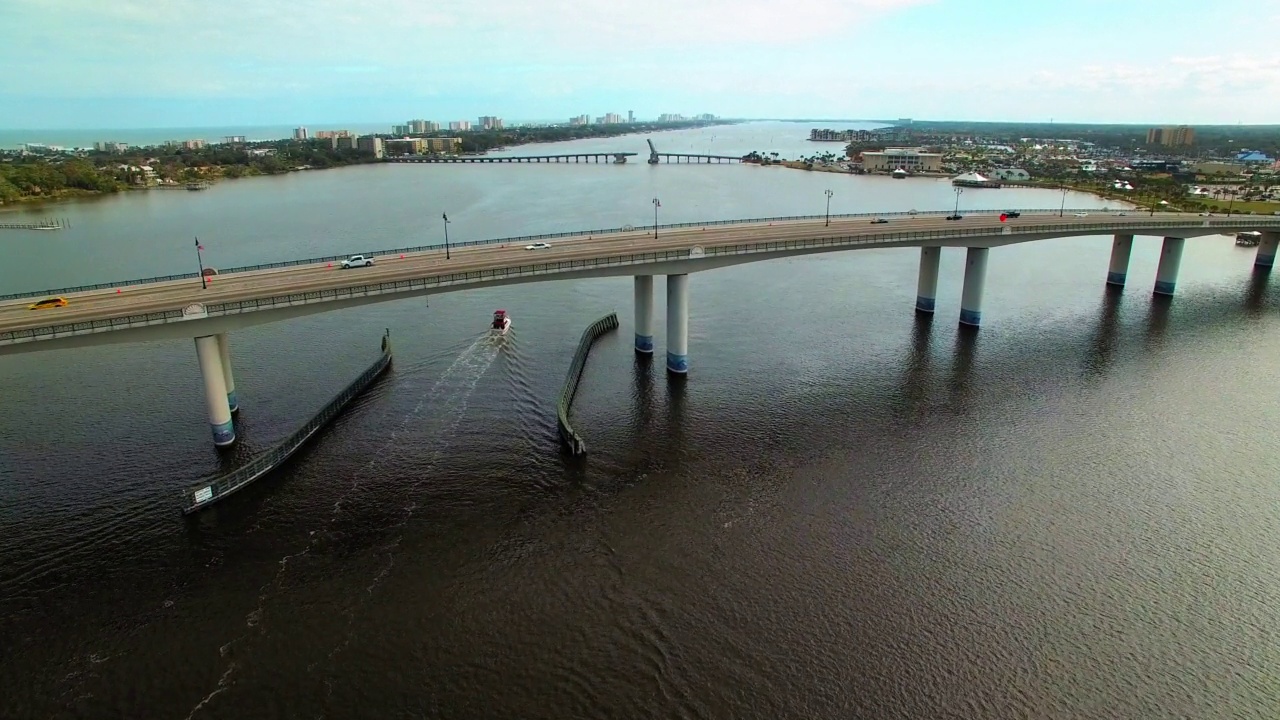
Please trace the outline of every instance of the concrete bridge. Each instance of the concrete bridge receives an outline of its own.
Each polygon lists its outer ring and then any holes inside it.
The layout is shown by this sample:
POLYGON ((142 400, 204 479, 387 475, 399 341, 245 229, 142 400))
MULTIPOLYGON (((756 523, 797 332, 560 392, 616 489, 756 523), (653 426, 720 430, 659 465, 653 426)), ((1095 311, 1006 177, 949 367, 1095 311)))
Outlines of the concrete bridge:
POLYGON ((653 276, 666 275, 667 313, 667 369, 675 375, 688 372, 689 275, 696 272, 785 257, 872 248, 921 247, 916 312, 934 313, 940 254, 944 248, 964 248, 967 256, 959 314, 959 323, 977 328, 981 320, 988 254, 994 247, 1053 238, 1106 234, 1115 236, 1105 282, 1124 287, 1134 235, 1153 235, 1165 238, 1153 286, 1156 294, 1173 296, 1186 239, 1222 233, 1262 231, 1254 265, 1270 270, 1280 243, 1280 216, 1203 217, 1195 214, 1130 212, 1125 215, 1096 211, 1023 210, 1021 217, 1002 222, 997 211, 974 211, 957 221, 944 219, 949 212, 861 215, 812 216, 687 223, 638 230, 627 228, 560 234, 548 249, 526 250, 526 244, 549 236, 485 240, 455 245, 448 260, 442 245, 376 252, 373 267, 341 270, 336 263, 313 259, 217 275, 207 290, 196 276, 132 281, 94 290, 43 292, 21 300, 0 303, 0 354, 163 339, 194 338, 216 443, 229 444, 225 426, 237 404, 227 333, 245 327, 346 308, 467 289, 577 278, 634 276, 635 351, 646 354, 654 352, 653 276), (67 307, 34 311, 26 309, 32 298, 59 294, 70 300, 67 307))
POLYGON ((526 156, 495 156, 479 155, 475 156, 419 155, 399 156, 385 158, 385 162, 398 163, 475 164, 500 163, 567 163, 612 162, 616 164, 624 164, 627 158, 637 156, 635 152, 607 152, 605 153, 584 153, 526 156))
POLYGON ((684 153, 658 153, 651 139, 646 139, 650 149, 649 164, 658 164, 664 160, 668 163, 705 163, 742 162, 742 157, 738 156, 684 153))

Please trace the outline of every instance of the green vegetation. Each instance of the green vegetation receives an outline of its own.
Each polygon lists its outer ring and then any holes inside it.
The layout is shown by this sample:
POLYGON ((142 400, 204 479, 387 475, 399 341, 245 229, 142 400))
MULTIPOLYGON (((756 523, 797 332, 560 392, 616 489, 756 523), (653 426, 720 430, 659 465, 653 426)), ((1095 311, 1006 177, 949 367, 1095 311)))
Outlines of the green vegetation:
POLYGON ((25 198, 58 197, 118 191, 124 187, 123 183, 111 175, 102 172, 90 161, 83 159, 71 159, 61 163, 55 164, 39 160, 27 162, 10 162, 0 163, 0 203, 11 203, 25 198))
POLYGON ((328 140, 283 140, 242 145, 214 145, 196 149, 160 147, 132 148, 123 153, 89 151, 77 155, 55 154, 31 155, 7 154, 0 158, 0 202, 7 203, 30 199, 56 199, 70 196, 108 193, 155 184, 182 184, 225 177, 229 178, 283 173, 306 167, 316 169, 376 161, 372 154, 347 149, 333 150, 328 140))
POLYGON ((1233 202, 1229 199, 1215 199, 1201 199, 1198 203, 1206 209, 1217 212, 1227 212, 1229 208, 1232 213, 1246 213, 1271 215, 1280 211, 1280 202, 1274 202, 1239 200, 1233 202))
MULTIPOLYGON (((356 164, 379 162, 372 153, 349 149, 334 149, 329 139, 310 139, 210 145, 202 148, 162 147, 131 148, 123 153, 88 151, 73 154, 57 153, 35 154, 0 153, 0 205, 25 200, 57 199, 70 196, 100 194, 155 185, 176 185, 217 179, 277 174, 302 169, 321 169, 356 164)), ((516 128, 492 131, 471 131, 448 134, 462 138, 462 152, 481 152, 500 147, 700 127, 724 123, 704 121, 516 128)))

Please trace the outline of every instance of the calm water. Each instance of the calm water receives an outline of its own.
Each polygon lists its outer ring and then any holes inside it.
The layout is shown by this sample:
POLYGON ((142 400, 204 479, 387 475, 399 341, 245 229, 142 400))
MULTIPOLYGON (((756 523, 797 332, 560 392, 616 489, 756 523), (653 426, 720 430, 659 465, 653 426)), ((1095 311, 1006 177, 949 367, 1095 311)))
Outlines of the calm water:
MULTIPOLYGON (((190 341, 0 357, 0 717, 796 718, 1271 718, 1280 699, 1280 606, 1277 401, 1268 361, 1280 351, 1279 294, 1251 276, 1252 253, 1223 236, 1189 241, 1176 300, 1151 302, 1158 239, 1138 239, 1125 295, 1103 292, 1110 238, 1096 236, 994 250, 979 335, 956 333, 963 252, 944 251, 938 315, 931 325, 912 316, 918 250, 869 250, 762 263, 693 276, 689 378, 677 383, 631 353, 631 281, 622 279, 536 284, 408 300, 255 328, 232 335, 243 442, 230 458, 212 449, 190 341), (375 357, 381 329, 391 327, 397 353, 393 371, 283 472, 189 520, 177 512, 179 489, 285 436, 375 357), (574 415, 592 450, 580 463, 559 454, 552 406, 571 352, 584 325, 615 308, 624 325, 592 354, 574 415), (512 311, 514 332, 500 349, 479 339, 493 307, 512 311)), ((458 239, 643 222, 659 195, 664 221, 819 212, 831 187, 834 212, 949 207, 955 198, 946 182, 845 177, 748 166, 367 167, 223 183, 204 193, 156 192, 46 209, 75 223, 69 232, 5 234, 0 292, 190 270, 190 235, 200 235, 214 263, 227 265, 432 241, 447 210, 458 239)), ((807 126, 772 124, 656 136, 659 147, 808 150, 807 126)), ((1059 193, 1006 190, 965 193, 961 207, 1057 206, 1059 193)), ((577 143, 584 149, 643 146, 635 137, 577 143)))

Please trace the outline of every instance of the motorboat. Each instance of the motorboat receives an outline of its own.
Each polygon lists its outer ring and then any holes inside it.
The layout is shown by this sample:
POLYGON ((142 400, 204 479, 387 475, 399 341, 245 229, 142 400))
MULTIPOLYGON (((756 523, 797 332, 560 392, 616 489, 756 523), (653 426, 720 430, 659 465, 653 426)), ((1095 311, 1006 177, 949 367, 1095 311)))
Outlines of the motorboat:
POLYGON ((511 320, 505 310, 498 309, 494 312, 493 319, 491 326, 491 335, 498 336, 506 335, 511 325, 511 320))
POLYGON ((893 170, 891 174, 892 178, 897 179, 905 179, 908 175, 907 171, 902 168, 898 168, 893 170))

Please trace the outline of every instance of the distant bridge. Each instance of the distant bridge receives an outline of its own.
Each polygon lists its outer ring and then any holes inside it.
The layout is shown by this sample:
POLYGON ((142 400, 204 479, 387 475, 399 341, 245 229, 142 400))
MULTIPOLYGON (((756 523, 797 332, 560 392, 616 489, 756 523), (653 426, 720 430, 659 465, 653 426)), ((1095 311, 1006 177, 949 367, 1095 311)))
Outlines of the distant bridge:
POLYGON ((529 156, 459 156, 437 155, 413 155, 384 158, 386 162, 397 163, 439 163, 456 164, 479 163, 555 163, 564 162, 569 163, 612 162, 618 164, 624 164, 627 158, 638 155, 632 152, 608 152, 604 153, 583 153, 529 156))
POLYGON ((649 164, 658 164, 664 160, 668 163, 705 163, 742 162, 742 156, 684 153, 661 153, 657 152, 652 140, 648 138, 647 142, 650 149, 649 164))

